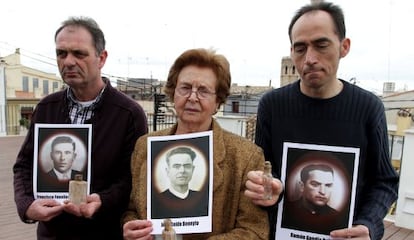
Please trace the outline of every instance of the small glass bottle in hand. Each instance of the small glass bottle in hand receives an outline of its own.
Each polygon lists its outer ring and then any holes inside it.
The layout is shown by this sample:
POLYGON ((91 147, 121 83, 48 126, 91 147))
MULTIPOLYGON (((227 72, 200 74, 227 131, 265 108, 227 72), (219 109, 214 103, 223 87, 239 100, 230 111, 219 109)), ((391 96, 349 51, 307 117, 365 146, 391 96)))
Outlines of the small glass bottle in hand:
POLYGON ((172 226, 172 223, 170 219, 165 219, 164 222, 164 228, 162 232, 162 239, 165 240, 176 240, 176 233, 172 226))
POLYGON ((83 175, 81 174, 75 174, 75 179, 70 181, 69 184, 69 201, 75 205, 79 205, 81 203, 86 203, 87 187, 87 182, 83 180, 83 175))
POLYGON ((264 166, 264 171, 262 177, 263 181, 264 193, 263 199, 266 200, 271 200, 273 196, 272 187, 272 182, 273 178, 272 173, 272 166, 270 162, 269 161, 265 161, 264 166))

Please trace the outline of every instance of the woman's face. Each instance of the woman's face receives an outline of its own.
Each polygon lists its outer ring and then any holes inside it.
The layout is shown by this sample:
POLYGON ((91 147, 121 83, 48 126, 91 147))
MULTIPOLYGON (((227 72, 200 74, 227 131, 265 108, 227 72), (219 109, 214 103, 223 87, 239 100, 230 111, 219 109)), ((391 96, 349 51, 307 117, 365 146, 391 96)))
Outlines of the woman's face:
POLYGON ((178 76, 176 88, 175 87, 174 101, 175 107, 179 121, 180 128, 186 128, 200 131, 204 131, 210 128, 212 117, 216 112, 219 105, 217 99, 215 92, 217 82, 217 78, 213 71, 209 68, 190 65, 183 68, 178 76))

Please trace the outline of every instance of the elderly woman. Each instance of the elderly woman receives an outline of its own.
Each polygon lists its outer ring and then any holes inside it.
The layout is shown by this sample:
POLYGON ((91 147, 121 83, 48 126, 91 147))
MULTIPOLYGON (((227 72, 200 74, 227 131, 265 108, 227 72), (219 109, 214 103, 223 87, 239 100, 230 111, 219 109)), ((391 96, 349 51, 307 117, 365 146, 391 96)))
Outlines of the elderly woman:
MULTIPOLYGON (((222 129, 212 117, 225 101, 230 92, 231 78, 228 60, 224 56, 216 54, 214 50, 200 49, 192 49, 186 51, 176 59, 170 70, 165 88, 166 95, 173 100, 178 119, 177 123, 171 128, 149 134, 149 136, 160 136, 190 133, 213 130, 213 143, 214 161, 212 221, 212 232, 199 234, 189 234, 183 235, 183 239, 255 239, 268 239, 268 231, 269 227, 267 213, 255 204, 243 194, 248 171, 263 169, 264 158, 261 149, 248 140, 222 129)), ((147 142, 148 134, 137 140, 131 163, 133 182, 133 188, 131 194, 129 208, 123 219, 123 230, 125 239, 151 239, 152 223, 146 219, 147 199, 147 142)))

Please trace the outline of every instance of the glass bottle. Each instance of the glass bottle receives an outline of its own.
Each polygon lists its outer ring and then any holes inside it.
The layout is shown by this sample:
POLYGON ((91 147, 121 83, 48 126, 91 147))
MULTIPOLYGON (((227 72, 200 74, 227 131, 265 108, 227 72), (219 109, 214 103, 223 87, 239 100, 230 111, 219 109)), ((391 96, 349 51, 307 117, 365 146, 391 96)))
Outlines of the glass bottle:
POLYGON ((162 234, 162 239, 165 240, 176 240, 176 233, 172 226, 172 223, 170 219, 165 219, 164 222, 164 228, 162 234))
POLYGON ((83 175, 81 174, 76 174, 74 180, 69 181, 69 199, 73 204, 78 205, 81 203, 85 203, 86 202, 87 188, 87 182, 83 180, 83 175))
POLYGON ((262 177, 263 181, 264 193, 263 199, 266 200, 271 200, 272 198, 272 182, 273 178, 272 173, 272 166, 270 162, 269 161, 265 161, 264 166, 264 171, 262 177))

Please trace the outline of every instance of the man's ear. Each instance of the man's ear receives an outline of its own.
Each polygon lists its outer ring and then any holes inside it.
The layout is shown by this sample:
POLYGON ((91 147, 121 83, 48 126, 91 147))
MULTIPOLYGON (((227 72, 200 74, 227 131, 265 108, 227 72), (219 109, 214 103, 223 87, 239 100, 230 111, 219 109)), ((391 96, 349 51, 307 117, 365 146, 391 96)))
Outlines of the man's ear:
POLYGON ((304 191, 304 183, 301 181, 299 181, 298 184, 298 188, 301 193, 304 191))
POLYGON ((349 38, 346 38, 341 41, 340 56, 342 58, 344 57, 349 53, 350 49, 350 45, 351 43, 349 38))
POLYGON ((109 53, 105 50, 103 50, 99 57, 100 58, 99 67, 101 69, 102 69, 106 61, 108 54, 109 53))

